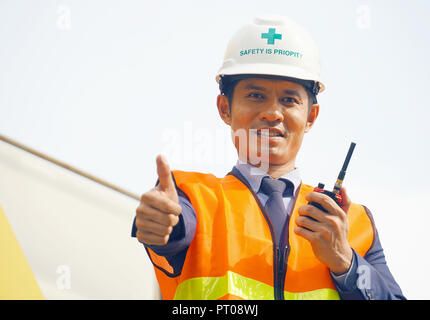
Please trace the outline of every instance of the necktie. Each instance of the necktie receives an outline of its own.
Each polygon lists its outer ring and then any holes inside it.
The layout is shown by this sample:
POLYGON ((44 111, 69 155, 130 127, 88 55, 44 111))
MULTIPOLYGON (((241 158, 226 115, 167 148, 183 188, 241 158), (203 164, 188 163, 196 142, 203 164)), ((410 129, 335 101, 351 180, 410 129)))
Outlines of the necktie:
MULTIPOLYGON (((283 199, 283 195, 287 186, 284 181, 280 180, 273 179, 269 177, 265 177, 262 181, 260 190, 268 196, 267 202, 265 203, 264 207, 268 214, 274 228, 275 234, 278 243, 281 236, 282 230, 283 230, 287 214, 286 209, 284 205, 283 199)), ((288 186, 288 190, 289 194, 292 194, 293 187, 291 183, 288 186)))

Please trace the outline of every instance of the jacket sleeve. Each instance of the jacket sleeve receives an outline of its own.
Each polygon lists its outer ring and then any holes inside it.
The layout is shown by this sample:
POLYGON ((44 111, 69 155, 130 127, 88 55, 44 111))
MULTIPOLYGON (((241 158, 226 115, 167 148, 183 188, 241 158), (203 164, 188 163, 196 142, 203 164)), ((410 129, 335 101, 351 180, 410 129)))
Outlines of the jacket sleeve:
POLYGON ((391 273, 387 265, 383 249, 372 217, 369 210, 365 208, 372 222, 375 232, 375 238, 371 247, 363 258, 358 253, 354 251, 353 263, 349 271, 342 276, 338 277, 331 274, 341 299, 348 300, 404 300, 406 299, 391 273))

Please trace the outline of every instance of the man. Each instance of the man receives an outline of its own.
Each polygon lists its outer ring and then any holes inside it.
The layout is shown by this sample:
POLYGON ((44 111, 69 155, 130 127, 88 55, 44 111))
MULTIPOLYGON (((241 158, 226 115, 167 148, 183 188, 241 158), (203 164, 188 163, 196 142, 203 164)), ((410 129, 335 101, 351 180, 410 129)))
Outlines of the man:
POLYGON ((317 47, 307 32, 289 19, 278 17, 262 17, 240 29, 230 41, 217 79, 221 92, 217 99, 217 106, 221 118, 231 129, 239 160, 231 172, 223 178, 195 172, 170 171, 166 158, 157 156, 158 183, 155 188, 143 194, 136 214, 132 235, 144 244, 154 267, 164 299, 404 299, 401 291, 389 271, 373 220, 367 207, 352 204, 344 188, 341 189, 342 202, 340 206, 327 196, 313 191, 312 187, 301 183, 300 173, 294 164, 305 133, 309 132, 318 117, 320 107, 315 96, 325 88, 320 76, 319 56, 317 47), (326 211, 320 210, 308 202, 319 203, 326 211))

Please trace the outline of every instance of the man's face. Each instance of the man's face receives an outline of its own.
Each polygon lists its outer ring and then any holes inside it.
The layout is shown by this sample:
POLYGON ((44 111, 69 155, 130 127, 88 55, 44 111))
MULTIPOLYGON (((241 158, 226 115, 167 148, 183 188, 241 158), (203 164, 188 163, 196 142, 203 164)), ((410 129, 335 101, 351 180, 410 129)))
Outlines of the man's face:
MULTIPOLYGON (((295 159, 301 145, 304 134, 310 129, 318 114, 319 106, 314 104, 310 113, 308 96, 306 91, 302 85, 285 80, 258 78, 247 78, 239 82, 235 88, 231 108, 227 113, 223 104, 229 102, 225 96, 218 96, 218 107, 221 116, 226 123, 230 125, 233 132, 246 132, 247 137, 246 141, 248 153, 245 159, 239 154, 240 159, 249 162, 249 150, 256 149, 260 150, 265 141, 268 148, 269 162, 270 166, 287 166, 294 170, 295 159), (269 136, 263 134, 264 130, 269 132, 269 136)), ((234 143, 239 152, 241 139, 235 139, 234 143)))

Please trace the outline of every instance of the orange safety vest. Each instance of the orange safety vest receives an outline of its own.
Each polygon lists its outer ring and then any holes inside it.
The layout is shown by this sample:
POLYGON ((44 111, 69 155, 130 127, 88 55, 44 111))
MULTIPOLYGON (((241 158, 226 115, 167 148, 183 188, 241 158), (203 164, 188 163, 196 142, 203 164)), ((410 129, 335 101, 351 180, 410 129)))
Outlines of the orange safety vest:
MULTIPOLYGON (((294 233, 295 219, 298 214, 298 208, 307 203, 304 196, 313 190, 313 187, 302 184, 299 189, 290 218, 286 272, 279 269, 279 250, 274 237, 274 231, 268 216, 254 191, 242 177, 234 171, 223 178, 218 178, 213 175, 193 172, 173 171, 176 185, 189 197, 197 216, 197 224, 194 237, 188 249, 182 271, 176 274, 165 258, 154 253, 151 249, 146 248, 154 266, 163 299, 192 299, 196 300, 239 299, 261 300, 278 298, 293 299, 340 299, 329 273, 329 269, 316 258, 309 242, 294 233)), ((352 248, 363 257, 373 244, 374 234, 373 223, 363 206, 352 204, 348 213, 349 229, 348 240, 352 248)))

